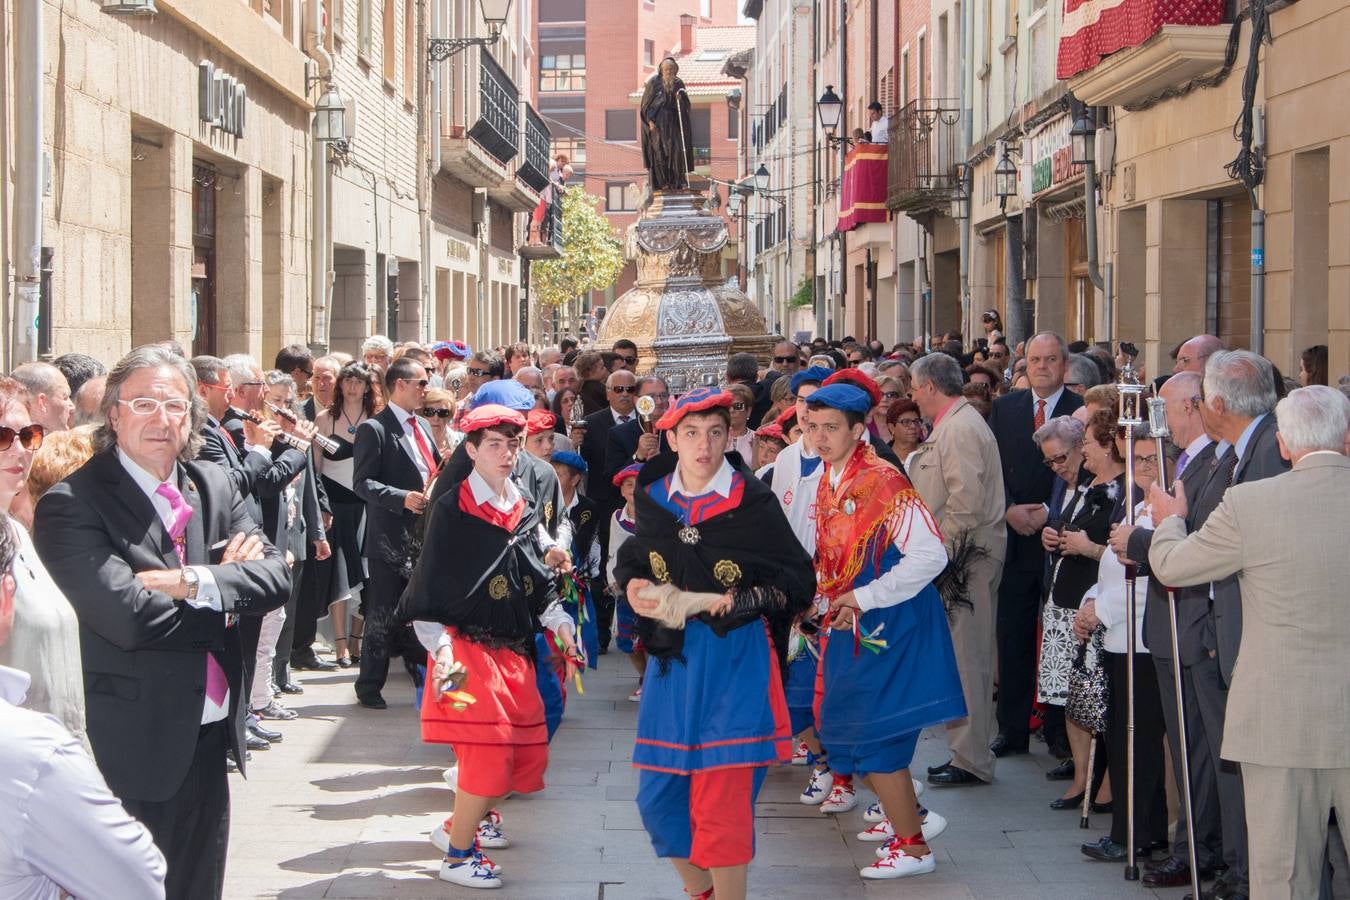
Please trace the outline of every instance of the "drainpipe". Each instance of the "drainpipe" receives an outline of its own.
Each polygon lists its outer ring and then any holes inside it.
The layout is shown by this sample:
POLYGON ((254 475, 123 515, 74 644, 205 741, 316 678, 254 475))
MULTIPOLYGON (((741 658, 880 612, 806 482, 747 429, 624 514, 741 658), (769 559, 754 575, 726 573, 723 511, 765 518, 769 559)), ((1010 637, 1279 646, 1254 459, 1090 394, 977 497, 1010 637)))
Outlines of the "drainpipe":
MULTIPOLYGON (((838 68, 841 97, 848 98, 847 58, 848 36, 847 20, 848 14, 848 0, 839 0, 838 11, 839 17, 838 54, 838 68)), ((847 299, 848 274, 846 233, 838 231, 837 222, 835 232, 838 237, 839 293, 839 306, 841 314, 845 314, 847 299)), ((838 143, 838 170, 840 181, 836 196, 836 209, 837 213, 842 199, 842 177, 845 167, 848 144, 842 140, 838 143)), ((847 135, 847 116, 843 115, 840 120, 841 129, 847 135)), ((833 339, 832 333, 828 336, 833 339)))
MULTIPOLYGON (((1260 201, 1257 186, 1249 188, 1251 210, 1251 350, 1264 356, 1265 312, 1265 264, 1264 260, 1265 234, 1265 212, 1260 206, 1260 201)), ((1264 160, 1266 147, 1264 109, 1258 106, 1253 109, 1253 151, 1259 160, 1264 160)))
MULTIPOLYGON (((1104 293, 1104 338, 1109 342, 1113 340, 1113 299, 1111 287, 1112 264, 1107 262, 1104 275, 1099 266, 1099 256, 1097 214, 1099 209, 1097 197, 1095 152, 1089 154, 1085 167, 1085 233, 1087 248, 1088 278, 1094 287, 1104 293)), ((1100 126, 1098 108, 1093 108, 1094 123, 1100 126)))
MULTIPOLYGON (((414 49, 417 59, 417 97, 415 111, 417 118, 417 182, 420 255, 420 279, 421 303, 418 341, 431 341, 431 313, 435 280, 432 266, 429 211, 430 205, 431 173, 428 167, 430 137, 426 101, 430 74, 423 48, 427 46, 426 34, 427 0, 418 0, 416 5, 417 17, 414 49)), ((433 9, 437 4, 432 0, 433 9)))
MULTIPOLYGON (((329 352, 329 317, 328 294, 330 279, 331 231, 329 217, 329 197, 327 147, 311 135, 311 229, 310 264, 310 349, 316 356, 329 352)), ((324 27, 321 3, 316 0, 310 0, 307 9, 309 16, 307 39, 307 51, 317 64, 319 77, 325 85, 333 76, 333 59, 324 46, 324 27)))
MULTIPOLYGON (((960 222, 959 271, 962 296, 962 333, 968 340, 973 338, 974 326, 970 277, 974 205, 973 184, 973 169, 968 163, 963 168, 963 184, 967 198, 966 217, 960 222)), ((968 160, 969 149, 973 141, 973 119, 966 86, 967 62, 970 58, 964 45, 966 36, 971 34, 970 2, 962 4, 961 21, 962 49, 958 71, 958 89, 960 96, 963 138, 962 155, 968 160)))
POLYGON ((41 270, 40 253, 43 223, 42 182, 43 150, 44 0, 21 0, 17 7, 16 52, 15 168, 16 198, 14 217, 15 247, 15 307, 13 320, 11 367, 38 359, 38 318, 41 270))

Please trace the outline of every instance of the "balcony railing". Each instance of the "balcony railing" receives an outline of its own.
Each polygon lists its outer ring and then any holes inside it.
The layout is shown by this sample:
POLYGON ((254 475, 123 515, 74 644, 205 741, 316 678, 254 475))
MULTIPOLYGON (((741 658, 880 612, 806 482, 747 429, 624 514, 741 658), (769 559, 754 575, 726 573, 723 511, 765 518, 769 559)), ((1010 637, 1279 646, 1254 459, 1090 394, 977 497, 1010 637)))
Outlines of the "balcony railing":
POLYGON ((479 143, 490 155, 504 165, 517 155, 519 142, 518 106, 519 90, 486 48, 480 48, 479 118, 470 129, 469 137, 479 143))
MULTIPOLYGON (((533 216, 526 217, 525 226, 527 230, 525 241, 518 247, 518 252, 521 257, 534 260, 557 259, 563 254, 563 215, 561 198, 556 188, 553 192, 553 200, 545 209, 542 221, 535 223, 533 216)), ((581 190, 580 186, 573 189, 581 190)))
POLYGON ((908 212, 917 212, 939 208, 946 204, 949 192, 956 186, 957 165, 964 161, 962 142, 960 104, 958 100, 923 99, 909 103, 892 116, 889 123, 888 208, 908 212))
POLYGON ((541 116, 527 103, 524 109, 524 153, 517 172, 518 178, 537 192, 542 192, 547 185, 550 160, 551 134, 541 116))

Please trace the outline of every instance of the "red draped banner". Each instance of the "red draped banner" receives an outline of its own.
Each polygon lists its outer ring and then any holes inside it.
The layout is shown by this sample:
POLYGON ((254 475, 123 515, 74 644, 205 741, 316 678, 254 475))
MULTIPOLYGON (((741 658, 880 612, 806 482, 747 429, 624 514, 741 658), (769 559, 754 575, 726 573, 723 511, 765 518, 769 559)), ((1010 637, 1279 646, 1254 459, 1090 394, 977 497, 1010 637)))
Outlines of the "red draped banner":
POLYGON ((887 146, 883 144, 858 143, 846 156, 840 196, 840 207, 837 230, 841 232, 848 231, 866 223, 885 222, 888 217, 886 205, 888 165, 887 160, 887 146))
POLYGON ((1057 56, 1057 78, 1067 79, 1096 66, 1103 57, 1122 49, 1142 45, 1165 25, 1214 25, 1222 23, 1224 3, 1220 0, 1065 0, 1065 10, 1057 56))

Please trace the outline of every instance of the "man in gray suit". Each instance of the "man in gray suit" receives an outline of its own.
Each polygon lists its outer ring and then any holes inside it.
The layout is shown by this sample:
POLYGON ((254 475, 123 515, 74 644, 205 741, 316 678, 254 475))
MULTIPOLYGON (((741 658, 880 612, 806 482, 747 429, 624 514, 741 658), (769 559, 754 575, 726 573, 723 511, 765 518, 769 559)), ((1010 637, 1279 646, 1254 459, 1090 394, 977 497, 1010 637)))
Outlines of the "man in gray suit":
MULTIPOLYGON (((1316 897, 1331 809, 1350 810, 1350 669, 1345 662, 1345 648, 1350 641, 1350 606, 1343 601, 1350 578, 1350 554, 1345 553, 1345 510, 1350 502, 1350 460, 1343 454, 1350 402, 1333 388, 1314 386, 1294 391, 1275 408, 1280 428, 1275 440, 1283 459, 1293 462, 1293 470, 1270 478, 1236 482, 1199 531, 1187 537, 1183 518, 1187 507, 1183 485, 1173 497, 1154 487, 1149 496, 1157 526, 1148 558, 1155 576, 1166 583, 1187 583, 1238 576, 1246 628, 1233 667, 1222 756, 1241 764, 1244 787, 1254 813, 1249 819, 1252 894, 1263 899, 1316 897)), ((1206 375, 1207 396, 1227 388, 1222 377, 1251 362, 1250 359, 1211 360, 1206 375)), ((1243 451, 1251 451, 1251 431, 1243 451)))
MULTIPOLYGON (((1212 650, 1213 640, 1205 635, 1209 627, 1209 582, 1174 589, 1177 617, 1178 645, 1190 767, 1197 863, 1203 879, 1212 878, 1215 869, 1224 864, 1218 776, 1224 692, 1212 650), (1200 692, 1218 701, 1207 706, 1199 701, 1200 692)), ((1202 379, 1196 372, 1181 371, 1168 378, 1161 389, 1172 443, 1182 449, 1177 461, 1177 475, 1189 496, 1196 497, 1209 479, 1216 444, 1205 432, 1200 414, 1202 379)), ((1185 791, 1180 760, 1181 747, 1171 634, 1169 590, 1157 578, 1149 578, 1144 619, 1144 641, 1155 665, 1178 793, 1185 791)), ((1150 887, 1174 887, 1191 883, 1186 829, 1177 827, 1169 859, 1148 869, 1143 882, 1150 887)), ((1141 574, 1149 574, 1146 567, 1153 530, 1120 523, 1113 527, 1110 544, 1124 562, 1138 564, 1141 574)), ((1240 790, 1233 801, 1238 824, 1242 817, 1240 790)), ((1195 522, 1188 521, 1188 531, 1194 530, 1195 522)))

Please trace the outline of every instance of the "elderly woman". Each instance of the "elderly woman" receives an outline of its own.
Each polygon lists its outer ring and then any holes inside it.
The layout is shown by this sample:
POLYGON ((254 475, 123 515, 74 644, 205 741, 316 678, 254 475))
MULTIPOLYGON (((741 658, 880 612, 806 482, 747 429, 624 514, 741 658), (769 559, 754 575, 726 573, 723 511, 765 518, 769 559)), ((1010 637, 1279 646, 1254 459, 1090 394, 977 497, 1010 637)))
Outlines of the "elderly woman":
POLYGON ((746 384, 736 383, 729 386, 725 389, 733 395, 733 401, 730 410, 730 438, 726 449, 737 451, 748 466, 754 459, 754 434, 748 427, 748 421, 752 412, 755 400, 752 390, 746 384))
MULTIPOLYGON (((5 527, 13 528, 17 550, 12 570, 15 584, 13 633, 9 641, 0 646, 0 664, 26 672, 32 679, 25 702, 26 707, 53 715, 88 748, 85 730, 85 704, 78 618, 62 591, 56 586, 38 556, 26 527, 16 520, 5 527)), ((16 379, 0 375, 0 508, 7 511, 30 504, 26 481, 36 452, 42 447, 45 435, 41 425, 33 424, 28 405, 29 393, 16 379)))
POLYGON ((902 397, 889 404, 886 415, 887 424, 891 432, 891 446, 897 457, 903 464, 908 457, 923 441, 925 437, 922 417, 916 403, 907 397, 902 397))
MULTIPOLYGON (((1130 629, 1135 630, 1134 685, 1134 796, 1136 845, 1146 854, 1150 846, 1167 845, 1168 825, 1165 791, 1165 761, 1162 702, 1155 667, 1144 644, 1143 623, 1148 581, 1144 576, 1135 576, 1136 603, 1132 622, 1128 610, 1126 569, 1115 554, 1109 551, 1101 554, 1095 583, 1085 594, 1074 621, 1074 634, 1083 642, 1099 624, 1106 627, 1103 643, 1110 696, 1106 735, 1109 773, 1112 784, 1123 790, 1126 783, 1128 713, 1126 700, 1128 672, 1127 644, 1130 629)), ((1084 854, 1099 861, 1120 861, 1125 857, 1128 828, 1125 802, 1114 804, 1110 834, 1081 848, 1084 854)), ((1137 499, 1143 497, 1160 474, 1156 443, 1148 437, 1146 425, 1137 431, 1132 460, 1137 499)), ((1136 504, 1136 525, 1152 530, 1153 522, 1141 498, 1136 504)), ((1110 424, 1114 454, 1123 460, 1126 449, 1123 437, 1117 437, 1113 420, 1110 424)), ((1095 436, 1108 433, 1107 417, 1099 412, 1093 419, 1095 436)), ((1125 509, 1123 501, 1113 511, 1112 522, 1123 521, 1125 509)))
POLYGON ((447 459, 453 452, 462 436, 452 428, 451 424, 455 414, 456 402, 449 390, 432 388, 427 390, 422 408, 417 412, 430 423, 434 443, 442 458, 447 459))
MULTIPOLYGON (((1067 700, 1069 672, 1078 648, 1072 633, 1072 622, 1085 591, 1095 582, 1100 547, 1105 545, 1109 532, 1109 523, 1123 466, 1096 438, 1085 439, 1085 426, 1072 417, 1055 417, 1032 435, 1042 453, 1044 464, 1055 473, 1046 525, 1042 532, 1042 543, 1048 554, 1047 595, 1043 608, 1043 631, 1038 689, 1039 702, 1062 708, 1067 700)), ((1062 796, 1051 803, 1051 809, 1074 809, 1079 805, 1092 777, 1087 767, 1092 735, 1069 719, 1066 728, 1072 759, 1072 780, 1062 796)), ((1110 419, 1106 441, 1113 446, 1114 419, 1110 419)))

